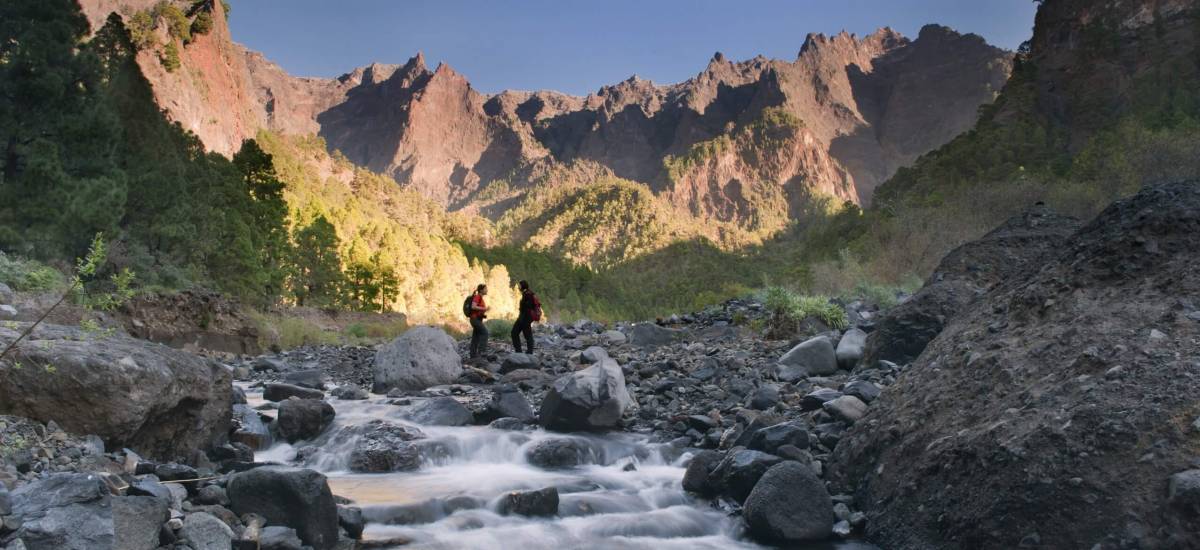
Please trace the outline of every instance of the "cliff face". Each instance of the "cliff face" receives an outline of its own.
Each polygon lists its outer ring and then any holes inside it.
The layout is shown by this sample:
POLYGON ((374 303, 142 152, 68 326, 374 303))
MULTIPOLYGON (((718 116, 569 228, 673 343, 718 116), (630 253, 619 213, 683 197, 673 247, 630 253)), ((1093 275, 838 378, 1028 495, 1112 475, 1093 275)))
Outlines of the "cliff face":
MULTIPOLYGON (((634 77, 581 98, 552 92, 504 92, 489 97, 473 89, 466 78, 444 64, 431 71, 420 54, 403 66, 371 65, 335 79, 294 78, 261 56, 234 43, 217 1, 212 31, 181 48, 182 69, 167 72, 156 51, 143 51, 138 59, 167 115, 195 133, 213 151, 230 154, 262 128, 286 134, 317 134, 355 163, 386 174, 451 208, 502 214, 497 202, 482 210, 478 197, 508 193, 506 205, 518 204, 540 165, 586 162, 602 166, 613 175, 647 185, 656 194, 693 215, 753 229, 770 229, 799 214, 813 196, 867 203, 876 185, 899 168, 972 126, 979 106, 992 100, 1011 70, 1011 56, 973 35, 960 35, 943 27, 927 26, 914 41, 885 28, 867 37, 810 35, 794 61, 755 59, 734 63, 718 53, 695 78, 665 87, 634 77)), ((154 5, 152 1, 80 0, 95 26, 113 9, 129 14, 154 5)))

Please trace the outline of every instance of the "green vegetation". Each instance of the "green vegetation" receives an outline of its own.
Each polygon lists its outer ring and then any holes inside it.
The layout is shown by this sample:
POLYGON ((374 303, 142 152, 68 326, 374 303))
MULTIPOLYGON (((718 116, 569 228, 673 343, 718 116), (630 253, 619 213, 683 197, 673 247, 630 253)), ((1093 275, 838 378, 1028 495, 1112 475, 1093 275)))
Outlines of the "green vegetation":
POLYGON ((762 298, 764 305, 778 323, 797 325, 811 318, 819 321, 830 328, 843 329, 848 326, 847 314, 843 307, 833 302, 826 296, 816 296, 802 295, 781 287, 773 286, 765 289, 762 293, 762 298))
POLYGON ((509 337, 514 324, 512 320, 502 319, 489 319, 484 323, 489 332, 489 338, 492 340, 507 341, 509 337))
POLYGON ((15 290, 29 292, 42 292, 60 289, 66 282, 61 272, 56 269, 35 260, 29 260, 11 257, 0 251, 0 281, 15 290))

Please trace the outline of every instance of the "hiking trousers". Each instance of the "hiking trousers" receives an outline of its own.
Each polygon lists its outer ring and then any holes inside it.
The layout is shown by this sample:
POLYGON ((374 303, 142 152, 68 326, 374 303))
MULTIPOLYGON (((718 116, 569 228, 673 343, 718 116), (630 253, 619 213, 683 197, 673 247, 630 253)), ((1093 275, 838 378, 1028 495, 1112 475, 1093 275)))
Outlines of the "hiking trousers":
POLYGON ((470 322, 472 329, 472 334, 470 346, 470 358, 475 359, 481 356, 486 350, 489 334, 483 319, 476 317, 471 317, 470 322))
POLYGON ((511 332, 511 337, 515 352, 520 353, 522 350, 521 337, 523 334, 527 345, 527 353, 532 354, 534 350, 534 344, 532 326, 532 321, 527 319, 519 319, 513 325, 511 332))

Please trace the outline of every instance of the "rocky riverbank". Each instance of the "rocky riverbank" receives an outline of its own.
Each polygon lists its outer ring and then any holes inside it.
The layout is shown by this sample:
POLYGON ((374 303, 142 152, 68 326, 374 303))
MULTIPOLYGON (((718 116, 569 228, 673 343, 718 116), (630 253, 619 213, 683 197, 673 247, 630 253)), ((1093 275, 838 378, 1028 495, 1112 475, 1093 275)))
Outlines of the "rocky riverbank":
MULTIPOLYGON (((755 300, 738 300, 659 323, 540 325, 536 354, 517 354, 495 341, 483 360, 465 361, 466 346, 433 327, 416 327, 394 341, 377 347, 309 347, 222 363, 132 338, 51 325, 39 328, 0 371, 0 414, 0 450, 0 548, 345 548, 437 545, 440 539, 480 548, 517 535, 527 548, 618 540, 630 547, 658 547, 679 536, 695 547, 795 545, 865 537, 885 548, 1193 548, 1200 509, 1200 413, 1194 398, 1200 346, 1196 235, 1200 233, 1200 192, 1194 182, 1149 188, 1084 226, 1038 207, 949 255, 923 289, 886 313, 866 302, 845 303, 850 325, 838 331, 807 322, 790 340, 768 339, 769 312, 755 300)), ((0 328, 0 345, 16 337, 20 323, 0 328)))

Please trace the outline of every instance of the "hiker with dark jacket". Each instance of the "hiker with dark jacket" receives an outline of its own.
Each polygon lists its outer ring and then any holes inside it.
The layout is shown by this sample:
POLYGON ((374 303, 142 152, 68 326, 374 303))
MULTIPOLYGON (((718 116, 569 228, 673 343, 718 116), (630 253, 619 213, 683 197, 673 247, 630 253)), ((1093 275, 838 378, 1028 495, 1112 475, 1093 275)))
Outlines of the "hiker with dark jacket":
POLYGON ((470 358, 473 360, 478 358, 485 352, 489 334, 484 322, 487 312, 490 308, 484 299, 488 291, 486 284, 479 284, 470 299, 469 316, 472 332, 470 347, 470 358))
POLYGON ((522 295, 519 305, 518 317, 511 330, 511 336, 515 352, 521 353, 522 347, 520 336, 523 335, 527 344, 527 353, 532 354, 534 350, 534 344, 532 328, 532 322, 540 321, 541 313, 541 306, 536 296, 532 291, 527 281, 521 280, 518 285, 522 295))

